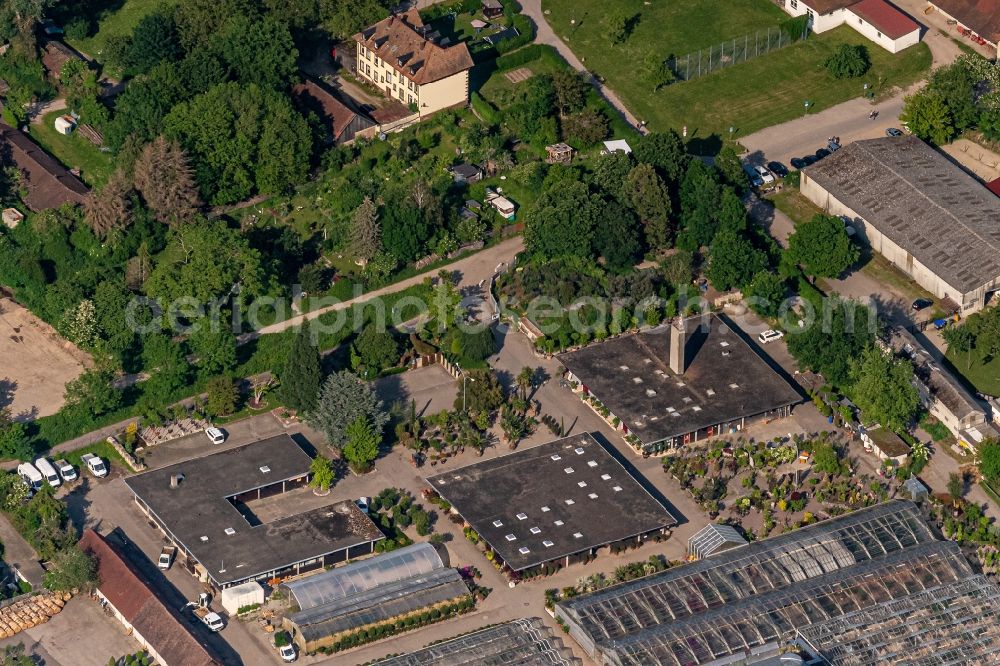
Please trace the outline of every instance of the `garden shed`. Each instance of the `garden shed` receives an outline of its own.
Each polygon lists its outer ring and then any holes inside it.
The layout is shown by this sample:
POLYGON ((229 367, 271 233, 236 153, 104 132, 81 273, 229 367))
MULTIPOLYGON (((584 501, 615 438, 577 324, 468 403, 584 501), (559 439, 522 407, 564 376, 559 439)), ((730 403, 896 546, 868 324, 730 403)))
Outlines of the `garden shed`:
POLYGON ((502 15, 504 8, 502 3, 498 0, 482 0, 482 10, 484 15, 488 18, 493 18, 502 15))
POLYGON ((265 599, 264 589, 257 581, 251 581, 246 583, 224 589, 221 594, 221 604, 226 611, 232 616, 236 616, 240 609, 263 604, 265 599))
POLYGON ((919 502, 925 499, 929 496, 929 490, 917 477, 911 477, 904 482, 903 486, 906 492, 914 502, 919 502))
POLYGON ((573 152, 573 148, 567 144, 562 142, 546 146, 546 163, 553 164, 559 163, 564 164, 568 163, 572 160, 573 152))
POLYGON ((689 538, 687 552, 690 559, 702 559, 735 548, 747 545, 747 541, 732 525, 710 523, 689 538))
POLYGON ((76 127, 76 121, 71 115, 61 115, 54 120, 54 127, 59 134, 67 135, 71 134, 76 127))

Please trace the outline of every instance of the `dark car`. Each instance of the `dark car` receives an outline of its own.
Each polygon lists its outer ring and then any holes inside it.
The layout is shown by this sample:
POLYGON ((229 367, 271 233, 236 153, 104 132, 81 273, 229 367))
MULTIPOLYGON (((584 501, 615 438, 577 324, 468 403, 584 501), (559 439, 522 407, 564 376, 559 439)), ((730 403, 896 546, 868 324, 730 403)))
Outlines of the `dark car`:
POLYGON ((895 128, 888 128, 885 132, 886 136, 891 137, 898 137, 903 136, 903 132, 899 129, 895 128))
POLYGON ((786 166, 779 162, 774 161, 767 163, 767 169, 777 176, 782 178, 788 175, 789 172, 786 166))
POLYGON ((830 155, 832 151, 822 148, 816 151, 815 156, 817 160, 822 159, 830 155))
POLYGON ((802 162, 807 166, 814 164, 817 160, 817 157, 813 155, 807 155, 802 158, 802 162))
POLYGON ((790 161, 791 166, 796 169, 800 169, 807 166, 804 160, 800 158, 792 158, 790 161))
POLYGON ((919 298, 914 300, 911 306, 914 311, 919 311, 924 309, 933 305, 933 301, 929 299, 923 298, 919 298))

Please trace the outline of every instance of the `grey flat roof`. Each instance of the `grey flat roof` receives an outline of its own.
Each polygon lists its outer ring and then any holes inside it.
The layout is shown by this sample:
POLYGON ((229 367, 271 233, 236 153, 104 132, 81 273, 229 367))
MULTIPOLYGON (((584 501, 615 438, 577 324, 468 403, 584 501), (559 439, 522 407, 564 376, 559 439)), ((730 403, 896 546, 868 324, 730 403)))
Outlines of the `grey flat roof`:
POLYGON ((676 524, 676 520, 590 433, 583 433, 445 472, 429 478, 428 483, 460 513, 513 570, 517 571, 582 551, 676 524))
POLYGON ((342 501, 252 527, 227 498, 254 489, 306 476, 312 459, 287 434, 271 438, 140 474, 124 480, 131 491, 145 503, 177 541, 203 565, 217 583, 222 584, 241 580, 350 547, 385 538, 373 522, 350 501, 342 501), (170 488, 170 477, 177 474, 184 475, 177 488, 170 488), (227 535, 227 527, 236 531, 227 535))
POLYGON ((738 332, 737 328, 726 318, 714 314, 687 319, 689 365, 681 377, 670 370, 670 325, 601 342, 558 356, 560 362, 646 445, 708 427, 753 416, 801 401, 801 395, 784 377, 778 374, 738 332))
POLYGON ((859 141, 848 145, 802 172, 955 289, 967 294, 1000 277, 1000 200, 980 183, 914 135, 859 141))

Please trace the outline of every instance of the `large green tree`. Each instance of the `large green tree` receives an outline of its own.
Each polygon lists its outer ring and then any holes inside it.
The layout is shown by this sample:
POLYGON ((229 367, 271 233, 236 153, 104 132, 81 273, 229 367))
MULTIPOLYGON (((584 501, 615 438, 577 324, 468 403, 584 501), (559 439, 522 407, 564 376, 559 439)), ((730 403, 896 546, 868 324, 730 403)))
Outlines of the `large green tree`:
POLYGON ((669 192, 663 180, 651 164, 638 164, 629 173, 625 183, 625 191, 633 209, 636 213, 644 228, 646 244, 652 249, 668 249, 672 243, 674 231, 670 217, 672 206, 669 192))
POLYGON ((160 300, 164 306, 181 298, 193 298, 205 305, 218 298, 225 298, 238 284, 240 293, 249 296, 262 293, 265 277, 262 273, 260 254, 249 247, 247 240, 237 230, 231 229, 220 219, 195 221, 172 230, 166 249, 156 258, 156 264, 144 286, 146 293, 160 300))
POLYGON ((339 450, 346 443, 348 426, 362 418, 380 438, 389 417, 382 402, 376 395, 371 385, 349 372, 343 371, 329 375, 321 387, 317 406, 306 415, 307 422, 325 435, 330 446, 339 450))
POLYGON ((600 206, 593 242, 595 250, 603 257, 608 267, 615 271, 625 271, 631 269, 642 256, 641 233, 638 222, 630 209, 616 202, 607 202, 600 206))
POLYGON ((742 288, 750 282, 754 275, 766 268, 767 264, 766 256, 760 251, 756 249, 745 236, 725 228, 717 234, 711 245, 709 256, 709 265, 705 273, 713 287, 720 291, 742 288))
POLYGON ((798 226, 789 238, 789 252, 793 260, 800 265, 806 274, 815 277, 837 277, 858 260, 859 256, 858 248, 848 237, 843 221, 835 216, 817 214, 810 220, 798 226))
POLYGON ((887 428, 898 431, 907 429, 920 407, 920 396, 914 384, 914 371, 911 361, 895 358, 873 344, 865 350, 860 357, 851 360, 850 376, 851 382, 851 396, 868 421, 875 421, 887 428))
POLYGON ((56 592, 65 592, 88 591, 98 584, 97 565, 93 557, 86 553, 78 547, 75 546, 58 552, 50 564, 48 571, 45 575, 45 587, 56 592))
POLYGON ((279 375, 280 380, 279 397, 286 407, 308 413, 316 407, 319 394, 322 375, 321 361, 318 349, 312 338, 308 325, 303 325, 297 332, 279 375))
POLYGON ((759 314, 765 317, 775 317, 779 313, 779 309, 787 291, 786 283, 780 276, 771 271, 763 270, 754 275, 750 282, 743 290, 744 294, 747 298, 749 307, 759 314))
POLYGON ((862 76, 869 70, 871 63, 867 48, 863 45, 847 44, 841 44, 835 52, 825 61, 825 66, 829 74, 835 79, 856 78, 862 76))
POLYGON ((986 439, 978 446, 979 470, 985 478, 993 484, 1000 479, 1000 443, 995 439, 986 439))
POLYGON ((345 432, 346 438, 342 452, 344 457, 355 472, 364 473, 370 470, 372 464, 377 457, 381 437, 368 420, 363 417, 359 417, 349 424, 345 432))
POLYGON ((382 327, 373 323, 366 326, 357 337, 352 347, 352 360, 354 360, 354 369, 364 376, 375 378, 382 370, 398 365, 400 358, 400 351, 398 342, 391 332, 382 327))
POLYGON ((951 111, 943 96, 939 93, 928 89, 923 89, 905 99, 904 109, 900 117, 914 134, 922 139, 939 145, 943 145, 949 142, 956 136, 958 131, 951 111))
POLYGON ((600 207, 584 182, 572 179, 562 179, 542 193, 526 214, 525 245, 531 253, 541 258, 551 258, 563 256, 590 257, 592 253, 592 236, 597 222, 597 213, 600 207))
POLYGON ((875 312, 857 301, 842 299, 835 295, 823 300, 823 311, 803 313, 804 327, 792 329, 787 338, 788 350, 801 367, 820 373, 835 386, 846 387, 850 381, 850 360, 859 357, 866 348, 874 342, 878 324, 875 312))
POLYGON ((687 171, 688 165, 692 158, 688 153, 682 138, 675 130, 671 129, 664 133, 652 132, 639 138, 634 147, 634 154, 638 162, 648 164, 654 167, 665 180, 668 186, 677 187, 687 171))
POLYGON ((220 51, 237 79, 243 83, 279 90, 288 88, 298 72, 297 61, 298 53, 286 24, 270 16, 262 19, 245 15, 234 17, 228 21, 220 38, 220 51))
POLYGON ((721 190, 717 178, 717 172, 699 160, 690 160, 682 182, 679 193, 681 212, 681 232, 678 238, 678 246, 690 251, 695 251, 704 246, 710 245, 717 231, 717 217, 720 206, 721 190))
POLYGON ((305 180, 311 160, 312 136, 308 124, 292 107, 287 98, 278 93, 254 84, 245 85, 229 82, 212 87, 208 91, 174 107, 163 121, 167 138, 177 139, 193 160, 196 181, 204 198, 212 204, 222 204, 242 200, 255 192, 280 193, 305 180))
POLYGON ((163 61, 173 61, 179 59, 182 52, 173 11, 161 9, 143 17, 133 30, 127 64, 131 73, 145 74, 163 61))

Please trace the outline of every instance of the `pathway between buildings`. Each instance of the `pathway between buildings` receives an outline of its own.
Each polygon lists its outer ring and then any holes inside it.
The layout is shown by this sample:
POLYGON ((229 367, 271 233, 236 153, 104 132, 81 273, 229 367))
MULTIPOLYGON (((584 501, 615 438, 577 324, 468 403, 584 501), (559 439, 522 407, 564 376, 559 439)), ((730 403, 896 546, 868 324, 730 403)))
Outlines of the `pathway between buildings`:
POLYGON ((36 589, 42 586, 44 572, 39 562, 36 552, 15 529, 6 516, 0 516, 0 541, 3 545, 3 560, 11 566, 17 569, 26 580, 36 589))

